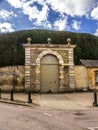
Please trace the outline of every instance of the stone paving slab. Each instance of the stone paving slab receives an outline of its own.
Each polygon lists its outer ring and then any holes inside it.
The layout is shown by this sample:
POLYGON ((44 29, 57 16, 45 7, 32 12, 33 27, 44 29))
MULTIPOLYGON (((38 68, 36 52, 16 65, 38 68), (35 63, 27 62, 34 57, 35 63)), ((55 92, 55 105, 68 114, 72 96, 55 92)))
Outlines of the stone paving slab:
POLYGON ((58 109, 71 109, 69 110, 78 109, 86 109, 86 107, 81 105, 82 104, 79 104, 73 100, 72 100, 69 98, 67 98, 69 97, 64 94, 54 94, 56 95, 48 94, 44 95, 46 94, 42 95, 41 96, 41 106, 44 107, 58 109))
MULTIPOLYGON (((72 100, 76 103, 82 105, 80 106, 88 107, 92 107, 94 99, 94 97, 93 92, 82 92, 84 93, 81 92, 79 93, 68 93, 63 95, 67 96, 70 100, 72 100)), ((98 95, 98 94, 97 93, 97 95, 98 95)))
MULTIPOLYGON (((32 96, 31 96, 33 104, 29 104, 32 106, 36 105, 39 106, 46 108, 62 109, 71 109, 69 110, 78 109, 83 109, 96 108, 94 107, 93 106, 93 92, 82 92, 80 93, 71 93, 55 94, 32 94, 32 96)), ((28 94, 26 93, 14 93, 14 101, 20 103, 18 104, 22 103, 23 105, 23 103, 27 105, 29 105, 28 102, 28 94)), ((1 97, 0 101, 4 102, 2 101, 4 101, 8 102, 6 101, 10 102, 10 93, 3 93, 2 95, 1 93, 1 97)))

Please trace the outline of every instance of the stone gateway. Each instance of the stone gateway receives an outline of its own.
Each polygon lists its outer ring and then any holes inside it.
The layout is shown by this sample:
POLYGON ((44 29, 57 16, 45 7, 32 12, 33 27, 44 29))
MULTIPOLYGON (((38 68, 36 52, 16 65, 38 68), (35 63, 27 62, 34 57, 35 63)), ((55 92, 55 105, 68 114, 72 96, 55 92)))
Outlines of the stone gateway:
POLYGON ((75 82, 74 75, 74 58, 73 51, 76 45, 74 45, 70 44, 71 40, 69 39, 67 39, 68 44, 64 45, 58 44, 51 44, 51 40, 52 39, 48 38, 48 43, 46 44, 32 44, 30 43, 31 39, 29 37, 28 39, 28 43, 27 43, 23 45, 25 49, 25 88, 26 90, 30 89, 33 91, 39 91, 43 93, 50 92, 64 92, 69 90, 73 90, 75 89, 75 85, 74 80, 75 82))
POLYGON ((44 44, 31 44, 31 38, 27 38, 28 43, 24 44, 23 46, 25 50, 25 65, 21 66, 12 66, 0 67, 0 87, 2 91, 9 91, 13 88, 15 92, 19 92, 31 90, 35 92, 39 92, 43 93, 52 92, 54 93, 59 92, 77 91, 81 91, 98 90, 98 60, 90 60, 80 59, 79 65, 74 65, 74 49, 77 45, 72 45, 70 39, 67 39, 68 44, 51 44, 51 40, 52 39, 48 38, 48 43, 44 44))

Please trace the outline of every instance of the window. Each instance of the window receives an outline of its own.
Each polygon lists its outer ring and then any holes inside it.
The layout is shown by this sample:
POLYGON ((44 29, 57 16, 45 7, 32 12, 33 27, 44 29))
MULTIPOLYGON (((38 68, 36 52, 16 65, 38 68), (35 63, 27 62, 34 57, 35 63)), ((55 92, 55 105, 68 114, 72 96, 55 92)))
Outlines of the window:
POLYGON ((95 82, 97 86, 98 84, 98 72, 96 73, 95 74, 95 82))

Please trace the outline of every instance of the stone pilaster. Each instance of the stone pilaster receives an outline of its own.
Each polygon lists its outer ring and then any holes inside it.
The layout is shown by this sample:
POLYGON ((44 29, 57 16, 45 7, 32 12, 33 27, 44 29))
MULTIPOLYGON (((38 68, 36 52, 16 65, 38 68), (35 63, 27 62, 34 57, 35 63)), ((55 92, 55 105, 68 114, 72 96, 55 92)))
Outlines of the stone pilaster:
POLYGON ((63 91, 65 89, 64 86, 64 66, 62 65, 58 68, 60 68, 59 76, 60 82, 60 91, 63 91))
POLYGON ((39 91, 40 91, 40 65, 36 65, 36 90, 39 91))
POLYGON ((74 73, 74 64, 73 66, 69 66, 69 85, 70 89, 74 89, 75 88, 75 84, 74 73))
POLYGON ((25 48, 25 88, 26 90, 30 88, 31 87, 30 80, 30 48, 25 48))
POLYGON ((69 53, 68 51, 69 55, 69 65, 74 65, 74 61, 73 57, 74 59, 73 52, 73 48, 69 48, 69 53))
POLYGON ((30 65, 30 48, 25 48, 25 65, 30 65))
POLYGON ((74 59, 73 52, 73 48, 69 48, 69 85, 70 89, 74 89, 75 87, 75 82, 74 79, 75 81, 74 76, 74 59))

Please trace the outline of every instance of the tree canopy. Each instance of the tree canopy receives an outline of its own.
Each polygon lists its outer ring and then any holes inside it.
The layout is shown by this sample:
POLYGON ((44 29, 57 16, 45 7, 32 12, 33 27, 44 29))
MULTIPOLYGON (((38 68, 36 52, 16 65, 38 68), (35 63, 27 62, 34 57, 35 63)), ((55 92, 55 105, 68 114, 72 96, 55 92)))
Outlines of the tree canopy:
POLYGON ((98 37, 88 34, 80 33, 76 33, 63 31, 59 31, 41 30, 22 30, 24 31, 19 31, 11 33, 1 34, 0 35, 0 66, 18 65, 24 65, 24 50, 22 45, 26 43, 27 43, 27 37, 31 37, 32 39, 32 44, 36 43, 39 44, 47 44, 47 38, 49 38, 49 36, 52 40, 51 44, 67 44, 67 38, 71 38, 72 44, 76 44, 76 47, 74 51, 75 53, 75 64, 78 64, 80 59, 91 59, 95 60, 98 59, 98 37))

